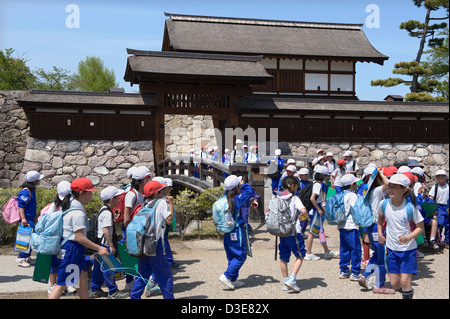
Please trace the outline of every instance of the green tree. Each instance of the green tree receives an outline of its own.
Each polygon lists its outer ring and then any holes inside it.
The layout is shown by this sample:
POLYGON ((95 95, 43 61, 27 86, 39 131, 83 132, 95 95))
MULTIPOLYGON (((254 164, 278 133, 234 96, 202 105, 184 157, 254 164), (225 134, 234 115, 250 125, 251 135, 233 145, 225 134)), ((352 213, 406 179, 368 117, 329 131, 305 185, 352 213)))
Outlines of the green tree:
POLYGON ((13 57, 14 49, 11 48, 3 50, 0 50, 0 90, 25 90, 30 89, 33 85, 35 81, 35 77, 32 73, 27 65, 28 60, 23 57, 13 57))
POLYGON ((417 7, 425 6, 426 10, 425 22, 421 22, 416 20, 411 20, 401 23, 400 28, 408 31, 409 36, 418 38, 420 39, 419 48, 415 60, 408 62, 400 62, 395 64, 393 73, 408 76, 410 80, 405 80, 402 78, 394 78, 382 79, 371 81, 371 86, 377 86, 392 87, 400 84, 409 85, 411 92, 406 96, 406 100, 427 100, 442 101, 442 97, 433 97, 427 93, 432 93, 439 84, 438 80, 434 78, 430 78, 433 72, 429 65, 421 62, 426 43, 431 48, 442 46, 445 40, 444 38, 435 38, 436 31, 447 27, 447 23, 430 24, 432 20, 444 20, 448 19, 449 5, 449 0, 412 0, 417 7), (448 16, 436 18, 431 17, 431 13, 445 8, 448 16), (420 96, 416 94, 421 92, 420 96), (421 81, 418 80, 422 77, 421 81))
POLYGON ((73 90, 77 87, 74 82, 74 78, 68 70, 54 66, 51 71, 47 71, 42 68, 38 68, 34 73, 36 78, 36 82, 32 88, 38 89, 51 90, 73 90))
POLYGON ((74 76, 76 88, 80 91, 84 91, 107 92, 110 88, 119 86, 116 81, 114 71, 105 67, 104 63, 99 57, 89 56, 85 60, 78 63, 78 67, 77 72, 74 76))

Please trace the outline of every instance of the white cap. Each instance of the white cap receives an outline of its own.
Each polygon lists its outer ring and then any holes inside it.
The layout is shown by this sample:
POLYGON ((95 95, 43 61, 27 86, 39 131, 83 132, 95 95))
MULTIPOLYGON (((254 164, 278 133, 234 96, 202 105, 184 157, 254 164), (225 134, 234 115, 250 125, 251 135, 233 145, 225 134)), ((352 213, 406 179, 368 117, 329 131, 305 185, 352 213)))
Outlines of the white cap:
POLYGON ((377 167, 369 166, 365 168, 364 171, 364 175, 367 176, 372 174, 376 168, 377 167))
POLYGON ((436 170, 435 176, 442 175, 448 176, 447 175, 447 174, 445 170, 438 170, 437 172, 436 170))
POLYGON ((411 172, 411 168, 410 168, 407 166, 402 166, 398 168, 397 174, 399 174, 407 172, 411 172))
POLYGON ((134 166, 135 167, 130 167, 127 171, 127 176, 128 178, 132 178, 133 172, 138 168, 134 166))
POLYGON ((227 148, 223 151, 226 153, 230 152, 231 151, 227 148))
POLYGON ((236 144, 243 144, 243 141, 240 139, 236 139, 236 144))
POLYGON ((167 181, 167 179, 159 176, 157 176, 153 178, 152 181, 156 181, 163 185, 165 187, 160 188, 162 189, 168 186, 167 181))
POLYGON ((296 166, 292 165, 288 165, 290 166, 287 166, 286 170, 292 172, 294 172, 294 174, 297 170, 296 166))
POLYGON ((287 164, 296 164, 296 161, 293 159, 288 159, 287 164))
POLYGON ((345 151, 343 155, 344 157, 347 156, 353 156, 353 152, 349 150, 345 151))
POLYGON ((166 178, 164 179, 166 184, 168 185, 166 186, 172 187, 173 186, 173 182, 172 179, 168 178, 166 178))
POLYGON ((333 156, 335 155, 331 152, 327 152, 326 154, 327 158, 329 156, 333 156))
POLYGON ((299 171, 299 175, 309 175, 309 170, 306 168, 301 168, 299 171))
POLYGON ((123 193, 124 191, 113 186, 109 186, 107 187, 101 191, 100 196, 101 200, 103 201, 110 200, 110 199, 123 193))
POLYGON ((314 172, 328 175, 329 173, 329 171, 327 167, 317 164, 314 168, 314 172))
POLYGON ((242 179, 242 176, 238 177, 235 175, 229 175, 224 181, 224 186, 226 190, 231 190, 238 186, 240 183, 242 179))
POLYGON ((347 186, 351 185, 356 182, 360 180, 357 178, 352 174, 346 174, 341 178, 341 182, 342 186, 347 186))
POLYGON ((423 176, 424 174, 424 170, 422 168, 418 167, 415 167, 411 169, 411 172, 414 174, 418 174, 416 175, 423 176))
POLYGON ((44 176, 45 175, 41 175, 39 172, 35 171, 30 171, 26 173, 25 177, 25 181, 28 182, 34 182, 43 178, 44 176))
POLYGON ((390 178, 389 183, 391 184, 395 184, 400 185, 404 187, 409 187, 411 182, 410 181, 410 180, 406 175, 397 173, 390 178))
POLYGON ((275 152, 275 154, 276 156, 281 155, 281 150, 280 149, 276 149, 275 152))
POLYGON ((63 200, 67 195, 72 193, 71 186, 70 188, 71 183, 67 181, 61 181, 57 186, 57 193, 60 200, 63 200))
POLYGON ((132 176, 132 178, 138 180, 142 180, 148 176, 150 174, 147 168, 143 166, 139 166, 141 167, 137 167, 134 171, 133 169, 132 176))

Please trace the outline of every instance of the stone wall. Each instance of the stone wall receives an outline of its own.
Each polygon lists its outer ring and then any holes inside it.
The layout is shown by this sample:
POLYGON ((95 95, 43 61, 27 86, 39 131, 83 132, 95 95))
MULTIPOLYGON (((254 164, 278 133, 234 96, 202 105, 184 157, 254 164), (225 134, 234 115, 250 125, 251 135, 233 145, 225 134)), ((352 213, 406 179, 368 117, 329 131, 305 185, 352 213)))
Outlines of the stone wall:
POLYGON ((29 134, 29 127, 25 112, 21 109, 16 100, 24 95, 27 91, 0 91, 0 188, 6 188, 10 187, 12 181, 17 180, 23 168, 23 161, 26 151, 27 141, 29 134))
POLYGON ((153 177, 155 172, 152 141, 116 141, 94 140, 42 140, 29 137, 24 160, 23 172, 34 170, 41 172, 45 177, 41 184, 44 187, 51 187, 57 185, 60 181, 65 180, 70 181, 76 178, 85 177, 91 179, 94 185, 105 186, 113 185, 117 186, 129 182, 126 173, 128 169, 133 166, 147 166, 153 173, 153 177))

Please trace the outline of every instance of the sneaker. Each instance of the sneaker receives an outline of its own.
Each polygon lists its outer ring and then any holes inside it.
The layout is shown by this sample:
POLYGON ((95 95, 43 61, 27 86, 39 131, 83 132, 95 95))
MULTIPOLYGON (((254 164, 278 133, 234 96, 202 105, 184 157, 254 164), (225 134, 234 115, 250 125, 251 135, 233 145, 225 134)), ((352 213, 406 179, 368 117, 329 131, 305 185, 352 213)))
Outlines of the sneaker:
POLYGON ((362 276, 360 276, 358 280, 359 285, 364 288, 367 289, 369 289, 367 282, 367 281, 366 277, 362 276))
POLYGON ((177 269, 175 268, 179 268, 180 265, 178 263, 174 262, 170 265, 170 268, 177 269))
POLYGON ((418 258, 424 258, 425 256, 423 253, 417 250, 417 255, 416 253, 417 257, 418 258))
POLYGON ((235 288, 232 282, 223 274, 219 277, 219 279, 224 285, 233 290, 235 289, 235 288))
POLYGON ((53 285, 49 287, 47 293, 48 291, 49 296, 50 295, 52 291, 56 286, 56 284, 53 285))
POLYGON ((16 263, 17 262, 19 267, 25 268, 29 268, 31 266, 29 262, 28 262, 26 258, 21 258, 17 257, 16 259, 16 263))
POLYGON ((67 293, 76 293, 77 291, 77 290, 73 285, 69 285, 68 287, 67 285, 67 293))
POLYGON ((339 252, 335 252, 330 250, 324 253, 324 258, 327 259, 335 258, 339 258, 339 252))
POLYGON ((287 283, 283 283, 282 290, 285 291, 289 291, 289 287, 285 284, 287 283))
POLYGON ((157 285, 155 285, 149 289, 147 289, 146 294, 147 297, 155 296, 160 295, 162 295, 161 289, 160 289, 159 285, 155 284, 157 285))
POLYGON ((90 288, 89 293, 89 298, 92 299, 99 298, 103 298, 108 296, 108 293, 103 291, 102 289, 96 290, 98 291, 92 291, 90 288))
POLYGON ((112 294, 108 294, 107 300, 108 299, 124 299, 128 297, 129 295, 129 293, 117 290, 112 294))
POLYGON ((359 275, 351 274, 350 276, 350 280, 353 281, 359 281, 359 279, 361 275, 357 274, 359 275))
POLYGON ((300 292, 300 288, 297 285, 296 280, 293 280, 291 277, 286 283, 285 281, 285 285, 291 290, 293 290, 297 292, 300 292))
POLYGON ((439 245, 437 244, 435 240, 433 240, 428 243, 429 247, 430 248, 435 250, 439 249, 439 245))
POLYGON ((339 279, 348 279, 350 275, 347 273, 341 272, 339 276, 339 279))
POLYGON ((305 255, 304 260, 318 260, 321 258, 313 254, 306 254, 306 257, 305 255))

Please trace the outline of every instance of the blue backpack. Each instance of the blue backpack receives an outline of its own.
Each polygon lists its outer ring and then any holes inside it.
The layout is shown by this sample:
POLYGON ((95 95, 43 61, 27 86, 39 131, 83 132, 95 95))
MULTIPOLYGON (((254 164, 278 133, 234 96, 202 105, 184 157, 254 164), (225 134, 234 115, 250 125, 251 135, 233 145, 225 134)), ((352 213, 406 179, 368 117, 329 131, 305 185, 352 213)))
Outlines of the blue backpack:
POLYGON ((155 199, 141 209, 134 217, 126 229, 126 242, 128 253, 132 256, 139 257, 156 256, 156 249, 159 238, 157 238, 156 233, 157 228, 155 224, 155 211, 161 199, 155 199))
POLYGON ((374 217, 372 211, 368 197, 358 196, 358 197, 354 205, 350 207, 350 212, 352 216, 353 222, 357 225, 364 228, 373 225, 374 222, 376 222, 376 217, 374 217))
POLYGON ((221 233, 228 233, 232 231, 235 227, 238 216, 240 209, 238 212, 236 218, 233 218, 233 214, 229 208, 227 197, 224 195, 216 201, 213 205, 212 209, 212 213, 213 221, 215 225, 218 232, 221 233))
POLYGON ((329 221, 342 222, 343 222, 348 218, 348 214, 345 213, 344 196, 346 194, 350 191, 347 190, 341 193, 337 194, 336 194, 327 199, 325 210, 325 219, 329 221))
POLYGON ((73 232, 66 238, 61 242, 63 234, 63 217, 71 211, 75 210, 79 210, 79 208, 72 208, 72 207, 65 211, 58 211, 51 213, 47 213, 42 216, 36 225, 35 231, 32 235, 32 242, 31 247, 38 253, 48 255, 56 255, 59 251, 61 247, 65 244, 73 232))

